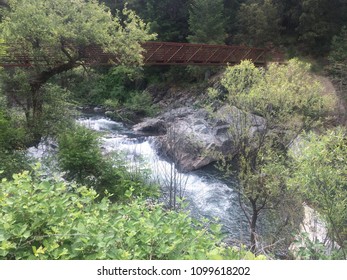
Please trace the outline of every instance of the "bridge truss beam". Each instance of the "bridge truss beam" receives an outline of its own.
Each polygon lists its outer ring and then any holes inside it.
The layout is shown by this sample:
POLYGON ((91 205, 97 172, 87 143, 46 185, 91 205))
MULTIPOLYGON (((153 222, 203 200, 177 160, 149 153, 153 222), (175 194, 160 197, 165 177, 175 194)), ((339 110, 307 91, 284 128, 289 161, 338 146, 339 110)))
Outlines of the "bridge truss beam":
MULTIPOLYGON (((232 65, 240 63, 240 61, 245 59, 252 60, 255 65, 264 65, 269 61, 282 61, 281 54, 272 52, 265 48, 254 48, 243 46, 230 45, 232 46, 222 45, 192 44, 188 43, 160 42, 146 42, 142 44, 143 50, 143 60, 145 65, 196 65, 205 66, 232 65)), ((83 60, 86 65, 105 65, 120 64, 117 55, 106 53, 98 46, 89 46, 84 49, 83 60)), ((8 54, 0 56, 0 65, 4 67, 31 67, 33 63, 32 59, 25 50, 18 51, 18 47, 14 48, 16 52, 11 52, 11 46, 7 46, 8 54)), ((54 55, 54 50, 52 47, 52 58, 54 55)), ((41 61, 44 62, 44 57, 41 61)))

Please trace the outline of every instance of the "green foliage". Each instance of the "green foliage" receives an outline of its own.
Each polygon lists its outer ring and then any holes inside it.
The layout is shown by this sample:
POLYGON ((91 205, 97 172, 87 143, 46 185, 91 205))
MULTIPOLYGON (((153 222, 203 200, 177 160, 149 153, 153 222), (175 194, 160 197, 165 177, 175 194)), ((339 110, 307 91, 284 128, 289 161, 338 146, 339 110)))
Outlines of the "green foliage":
POLYGON ((101 0, 114 10, 116 9, 121 10, 126 6, 130 9, 134 10, 143 20, 150 23, 151 31, 158 34, 158 40, 163 41, 181 41, 185 39, 188 32, 188 25, 187 21, 188 17, 188 0, 175 0, 177 1, 163 0, 159 1, 155 0, 149 0, 145 1, 141 0, 119 0, 115 1, 109 0, 101 0))
POLYGON ((66 173, 66 179, 73 180, 80 184, 93 186, 102 197, 106 195, 113 200, 118 200, 127 199, 127 194, 131 191, 131 195, 147 197, 157 195, 157 188, 148 182, 148 177, 145 169, 141 168, 136 172, 129 171, 126 161, 119 155, 115 154, 108 156, 102 155, 99 143, 98 136, 95 132, 83 127, 78 126, 73 129, 65 132, 61 134, 58 140, 58 158, 60 166, 66 173))
POLYGON ((154 116, 157 112, 158 111, 157 106, 153 104, 151 95, 146 91, 141 91, 143 92, 134 92, 130 93, 130 96, 128 100, 124 103, 124 107, 129 110, 134 112, 140 115, 149 116, 154 116))
POLYGON ((70 100, 70 92, 64 89, 56 84, 51 83, 47 83, 40 89, 40 93, 43 97, 43 104, 41 122, 36 124, 38 125, 37 129, 43 137, 51 136, 55 137, 63 130, 73 125, 73 118, 76 113, 70 100))
MULTIPOLYGON (((292 142, 301 132, 312 128, 325 118, 332 102, 323 96, 321 85, 315 81, 309 71, 309 65, 294 59, 289 61, 286 65, 271 64, 266 71, 256 67, 249 61, 244 61, 239 65, 232 67, 228 67, 220 83, 227 89, 228 93, 224 98, 223 110, 219 110, 219 118, 233 118, 235 124, 230 126, 230 133, 233 138, 237 156, 237 168, 231 168, 226 155, 221 155, 222 169, 227 172, 237 170, 237 176, 240 182, 239 190, 241 202, 251 207, 251 213, 244 211, 250 225, 252 250, 256 252, 256 243, 257 221, 261 212, 268 210, 278 212, 279 221, 287 221, 283 226, 278 223, 278 230, 283 231, 282 227, 297 225, 298 216, 301 211, 297 209, 289 210, 290 201, 297 201, 298 197, 294 191, 287 188, 287 179, 291 171, 291 164, 287 154, 288 148, 292 142)), ((216 90, 209 90, 212 100, 220 99, 216 90)))
POLYGON ((0 149, 9 150, 23 148, 23 141, 25 133, 25 132, 22 127, 17 127, 15 122, 11 119, 9 115, 0 108, 0 149))
MULTIPOLYGON (((290 57, 297 56, 303 52, 307 55, 325 56, 329 50, 331 38, 339 33, 342 26, 346 24, 347 6, 346 1, 338 0, 288 0, 284 1, 276 0, 224 0, 224 8, 221 13, 217 13, 213 5, 219 5, 220 1, 211 1, 210 12, 206 15, 201 7, 202 17, 198 18, 197 24, 198 28, 205 25, 214 17, 217 22, 224 21, 226 30, 226 43, 231 44, 250 44, 254 46, 269 45, 275 44, 290 53, 290 57)), ((136 0, 119 0, 115 1, 109 0, 103 0, 106 4, 114 10, 123 8, 126 1, 129 8, 133 9, 145 20, 151 23, 152 30, 158 34, 159 41, 182 41, 195 32, 189 26, 189 12, 191 4, 198 1, 181 0, 177 1, 163 1, 152 0, 148 1, 136 0)))
POLYGON ((342 63, 346 61, 347 59, 347 27, 345 26, 344 26, 341 31, 342 32, 338 35, 333 37, 329 59, 332 62, 338 62, 342 63))
MULTIPOLYGON (((225 44, 225 40, 227 36, 225 29, 226 21, 224 15, 224 1, 222 0, 213 1, 209 0, 195 0, 190 2, 189 15, 189 31, 190 35, 186 39, 191 43, 220 44, 225 44)), ((199 82, 205 80, 211 72, 216 70, 212 68, 196 66, 188 66, 186 72, 186 76, 191 77, 199 82)))
POLYGON ((336 0, 300 0, 301 11, 299 18, 299 23, 297 29, 299 35, 299 39, 304 45, 306 52, 326 53, 329 49, 331 40, 334 34, 338 33, 346 15, 342 14, 344 9, 342 1, 336 0))
POLYGON ((307 260, 325 260, 329 258, 326 254, 325 249, 325 245, 318 241, 312 241, 307 234, 301 234, 294 243, 298 248, 295 253, 295 257, 298 259, 307 260))
POLYGON ((347 28, 346 25, 338 36, 334 36, 332 42, 331 46, 331 50, 328 58, 329 60, 329 64, 327 67, 328 72, 334 82, 334 85, 340 96, 346 101, 347 99, 347 86, 346 82, 347 78, 347 28))
POLYGON ((189 30, 191 34, 187 38, 189 42, 194 43, 220 44, 224 44, 224 41, 226 37, 225 28, 225 20, 223 15, 224 5, 223 0, 212 1, 210 0, 194 0, 191 4, 189 11, 189 30))
POLYGON ((108 99, 104 101, 103 105, 109 110, 113 111, 110 116, 116 119, 120 119, 127 122, 135 122, 145 116, 149 116, 150 117, 156 115, 158 111, 158 105, 153 104, 152 97, 147 91, 131 91, 127 92, 128 96, 126 102, 122 103, 117 99, 108 99))
POLYGON ((225 258, 240 259, 256 259, 247 251, 224 247, 221 243, 219 226, 209 227, 205 224, 200 224, 190 218, 186 212, 164 211, 160 205, 154 204, 149 204, 142 200, 134 200, 126 204, 113 204, 106 198, 96 202, 96 193, 91 189, 76 186, 63 181, 51 178, 44 180, 27 172, 13 176, 13 180, 3 180, 0 184, 0 208, 2 220, 0 227, 0 259, 54 259, 128 259, 144 259, 148 260, 161 259, 221 259, 225 258))
POLYGON ((253 200, 262 199, 268 200, 267 206, 271 207, 278 202, 278 198, 282 197, 281 192, 285 191, 284 187, 285 185, 285 179, 288 175, 288 170, 285 158, 279 153, 270 147, 270 146, 263 145, 257 155, 253 157, 251 154, 255 152, 250 150, 244 152, 240 157, 240 170, 238 174, 239 179, 243 188, 242 195, 253 200))
MULTIPOLYGON (((43 137, 56 136, 62 130, 72 125, 72 118, 74 114, 70 100, 70 92, 57 85, 56 83, 47 83, 37 91, 38 98, 42 101, 40 111, 40 116, 35 122, 33 119, 32 110, 25 104, 33 102, 27 96, 30 91, 30 85, 28 82, 29 77, 26 71, 20 68, 14 70, 11 75, 4 73, 0 76, 3 82, 2 89, 6 93, 7 103, 2 106, 7 111, 7 115, 11 115, 11 126, 14 128, 13 133, 20 133, 18 138, 21 142, 21 146, 30 146, 37 143, 36 134, 43 137), (8 108, 9 103, 17 104, 12 108, 8 108)), ((14 146, 17 141, 13 141, 14 146)))
POLYGON ((97 44, 101 45, 105 50, 116 53, 121 58, 128 62, 138 62, 142 59, 140 54, 141 48, 139 42, 154 38, 148 34, 148 26, 141 21, 132 11, 124 9, 123 13, 124 21, 112 16, 106 7, 93 0, 88 2, 80 0, 75 1, 61 0, 56 1, 34 0, 13 0, 9 2, 10 8, 3 19, 0 27, 5 40, 10 42, 15 46, 20 44, 21 48, 25 48, 30 55, 36 57, 45 57, 45 61, 39 60, 32 60, 35 65, 48 69, 47 62, 59 61, 63 62, 72 57, 79 60, 78 48, 82 48, 88 45, 97 44))
POLYGON ((237 14, 240 8, 240 5, 246 0, 227 0, 225 1, 224 2, 224 10, 223 14, 225 19, 226 24, 225 25, 227 35, 226 42, 228 45, 231 44, 235 44, 234 37, 238 30, 237 19, 237 14))
POLYGON ((105 89, 103 90, 109 94, 106 99, 110 98, 111 99, 115 99, 122 103, 126 102, 129 98, 129 91, 133 90, 136 83, 142 76, 142 74, 138 68, 132 68, 124 66, 119 66, 110 70, 108 74, 104 78, 103 82, 105 89))
POLYGON ((291 181, 292 187, 297 189, 302 192, 309 201, 317 208, 319 213, 324 217, 327 223, 330 237, 340 245, 345 250, 345 243, 347 239, 347 187, 346 180, 347 170, 346 166, 347 154, 347 138, 345 129, 338 129, 333 131, 328 131, 325 135, 318 136, 312 133, 308 135, 306 140, 303 142, 301 151, 293 155, 295 159, 295 172, 291 181))
MULTIPOLYGON (((151 30, 158 34, 158 39, 162 41, 182 41, 186 38, 188 31, 188 5, 189 1, 185 0, 178 0, 174 1, 168 0, 160 0, 162 1, 153 0, 141 1, 143 2, 141 4, 137 4, 136 10, 144 20, 145 19, 150 22, 151 30)), ((140 1, 133 0, 128 2, 130 7, 136 6, 134 2, 138 2, 140 1)))
MULTIPOLYGON (((44 109, 47 99, 43 86, 56 76, 85 63, 85 57, 86 48, 91 45, 99 45, 105 52, 117 54, 117 63, 124 64, 134 64, 138 65, 142 63, 142 48, 140 42, 155 38, 154 34, 149 34, 149 27, 132 11, 125 9, 114 18, 106 7, 95 0, 86 1, 82 0, 69 1, 65 0, 50 1, 42 0, 9 0, 9 10, 4 11, 4 16, 0 24, 0 31, 5 41, 12 44, 12 53, 20 54, 24 51, 26 56, 30 57, 32 67, 22 68, 21 97, 13 100, 24 110, 29 129, 33 131, 33 141, 38 142, 43 135, 39 129, 46 120, 44 109)), ((14 91, 15 87, 9 87, 10 91, 14 91)), ((48 106, 54 107, 55 103, 48 106)))
POLYGON ((77 67, 57 77, 56 83, 61 82, 71 93, 71 97, 73 101, 79 104, 86 105, 96 105, 101 104, 104 99, 109 95, 105 88, 103 81, 105 78, 106 74, 90 68, 87 72, 84 67, 77 67))
POLYGON ((151 116, 155 115, 157 111, 157 107, 153 104, 151 95, 146 91, 142 91, 136 90, 136 82, 143 76, 139 73, 138 69, 126 67, 116 67, 109 72, 100 82, 100 90, 103 92, 97 96, 103 99, 102 103, 108 108, 112 110, 120 110, 122 117, 131 120, 136 119, 136 116, 151 116))
POLYGON ((234 97, 241 95, 248 95, 252 87, 260 81, 262 76, 262 69, 256 68, 254 64, 248 60, 244 60, 240 64, 233 67, 228 67, 222 79, 222 85, 227 89, 229 93, 228 98, 229 103, 235 103, 238 101, 233 101, 234 97))
POLYGON ((0 106, 0 178, 10 178, 13 173, 22 171, 29 168, 28 161, 23 150, 26 139, 25 136, 25 131, 22 127, 17 124, 15 119, 10 117, 9 112, 5 112, 0 106))
POLYGON ((153 198, 158 198, 159 194, 158 186, 152 183, 150 179, 150 173, 145 163, 141 161, 134 166, 127 162, 127 159, 121 154, 114 153, 109 155, 100 163, 101 169, 100 176, 96 178, 95 186, 97 190, 108 194, 111 200, 127 200, 132 197, 153 198))
POLYGON ((120 65, 109 69, 90 70, 86 72, 81 68, 74 69, 70 74, 69 79, 70 79, 69 83, 75 99, 82 104, 95 105, 102 105, 107 99, 116 100, 121 104, 125 102, 129 97, 129 92, 135 89, 137 81, 141 79, 142 75, 139 68, 120 65))
POLYGON ((12 174, 16 173, 21 172, 24 170, 31 170, 30 161, 27 157, 26 153, 24 151, 18 150, 9 150, 1 149, 0 147, 0 179, 5 178, 9 179, 12 178, 12 174))
POLYGON ((1 87, 4 93, 8 100, 12 100, 16 102, 18 107, 23 109, 25 113, 25 102, 27 94, 30 90, 30 86, 28 82, 29 77, 25 70, 21 68, 17 68, 10 72, 6 71, 1 71, 1 87))
MULTIPOLYGON (((103 0, 106 4, 114 10, 123 8, 126 1, 128 3, 128 7, 135 10, 145 21, 150 22, 152 31, 156 32, 160 41, 176 41, 191 40, 190 36, 195 36, 195 31, 204 30, 210 30, 211 38, 220 38, 228 44, 246 44, 258 47, 275 45, 290 53, 290 57, 298 56, 303 53, 310 56, 325 56, 329 50, 331 39, 340 32, 341 27, 346 24, 347 16, 347 1, 337 0, 288 0, 284 1, 276 0, 227 0, 221 1, 195 0, 163 1, 152 0, 148 1, 136 0, 119 0, 115 1, 103 0), (197 19, 191 27, 192 10, 194 10, 197 19), (224 22, 224 37, 219 37, 221 33, 220 22, 224 22), (196 3, 199 8, 191 7, 196 3), (212 30, 218 31, 213 34, 212 30)), ((206 38, 205 43, 209 41, 206 36, 200 36, 206 38)))
MULTIPOLYGON (((6 48, 4 44, 6 42, 3 40, 4 39, 0 37, 0 56, 2 56, 6 54, 6 48)), ((1 67, 0 69, 1 71, 1 67)))
POLYGON ((294 134, 310 126, 311 127, 321 119, 326 116, 333 106, 335 100, 331 97, 322 95, 322 86, 310 73, 310 65, 299 61, 296 59, 291 59, 286 65, 270 64, 267 71, 263 72, 261 69, 254 67, 250 61, 244 61, 240 65, 233 67, 229 67, 226 71, 221 83, 223 84, 229 92, 227 99, 229 104, 246 111, 264 117, 267 122, 267 126, 271 129, 291 130, 294 134))
POLYGON ((306 233, 302 233, 297 239, 294 244, 298 248, 294 253, 295 259, 306 260, 340 260, 344 258, 342 253, 337 248, 331 249, 330 253, 327 252, 326 245, 321 242, 317 240, 312 241, 306 233))
POLYGON ((278 44, 281 26, 280 25, 280 17, 277 5, 275 1, 271 0, 264 0, 260 1, 249 1, 245 3, 241 4, 240 8, 237 15, 238 28, 238 32, 235 37, 235 40, 239 43, 244 43, 249 45, 258 47, 263 46, 270 43, 274 44, 278 44))
POLYGON ((84 79, 82 69, 76 69, 69 75, 70 82, 75 82, 71 89, 71 90, 76 101, 83 104, 94 105, 104 105, 107 109, 121 112, 121 117, 131 119, 135 119, 134 115, 143 116, 153 116, 157 110, 156 106, 153 104, 151 95, 146 91, 137 90, 137 84, 142 80, 142 75, 139 68, 136 68, 124 66, 117 66, 107 71, 107 73, 103 73, 100 71, 91 71, 84 79))
POLYGON ((95 132, 80 126, 76 126, 75 128, 59 135, 58 142, 59 150, 58 155, 60 164, 63 170, 67 170, 67 177, 70 179, 75 179, 82 183, 89 176, 98 175, 99 171, 99 164, 102 160, 102 155, 99 146, 98 137, 95 132))

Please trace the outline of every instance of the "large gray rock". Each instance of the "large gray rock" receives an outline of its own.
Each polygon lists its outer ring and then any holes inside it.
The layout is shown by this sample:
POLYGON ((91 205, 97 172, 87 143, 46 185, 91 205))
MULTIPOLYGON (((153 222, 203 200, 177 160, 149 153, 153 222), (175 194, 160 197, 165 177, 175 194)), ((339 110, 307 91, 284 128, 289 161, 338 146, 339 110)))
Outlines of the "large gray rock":
POLYGON ((166 126, 164 120, 160 118, 151 118, 144 120, 144 121, 133 126, 133 130, 137 132, 140 132, 154 134, 154 135, 159 134, 166 133, 166 126))
POLYGON ((150 132, 154 134, 161 133, 162 135, 157 137, 156 141, 160 152, 164 155, 172 159, 182 171, 196 170, 213 162, 220 158, 220 155, 229 155, 233 156, 236 152, 237 142, 238 137, 243 133, 247 133, 252 137, 264 129, 266 124, 264 119, 260 117, 245 113, 234 107, 230 107, 224 106, 212 114, 203 109, 196 110, 186 107, 171 110, 156 118, 148 119, 134 126, 133 129, 138 132, 150 132))
POLYGON ((172 126, 173 123, 181 119, 184 119, 191 115, 195 112, 192 108, 187 107, 183 107, 181 108, 173 109, 169 111, 164 113, 158 117, 154 118, 146 118, 144 121, 133 126, 133 130, 136 132, 150 133, 155 135, 157 134, 161 134, 166 133, 167 129, 172 126))

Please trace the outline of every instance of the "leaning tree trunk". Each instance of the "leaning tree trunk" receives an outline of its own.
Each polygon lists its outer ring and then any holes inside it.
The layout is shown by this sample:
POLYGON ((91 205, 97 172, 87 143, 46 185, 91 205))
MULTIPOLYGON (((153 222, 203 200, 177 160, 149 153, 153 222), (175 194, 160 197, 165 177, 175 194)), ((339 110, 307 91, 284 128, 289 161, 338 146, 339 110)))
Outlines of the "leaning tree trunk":
POLYGON ((42 86, 51 78, 56 75, 72 69, 76 66, 77 57, 75 59, 63 64, 59 65, 48 70, 43 71, 36 75, 31 79, 30 86, 30 91, 28 94, 27 102, 27 106, 25 114, 26 116, 27 126, 32 136, 32 140, 30 145, 35 145, 39 143, 42 137, 43 131, 42 124, 44 116, 43 115, 43 107, 44 103, 42 90, 42 86))

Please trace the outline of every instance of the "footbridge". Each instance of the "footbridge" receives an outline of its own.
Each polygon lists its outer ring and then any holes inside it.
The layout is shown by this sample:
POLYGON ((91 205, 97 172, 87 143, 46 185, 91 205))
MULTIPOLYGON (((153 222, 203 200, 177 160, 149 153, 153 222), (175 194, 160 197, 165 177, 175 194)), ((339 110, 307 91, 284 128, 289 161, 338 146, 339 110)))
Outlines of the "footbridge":
MULTIPOLYGON (((205 66, 232 65, 240 63, 243 60, 252 60, 255 65, 264 65, 268 62, 273 61, 280 61, 283 59, 281 53, 270 50, 266 48, 257 48, 235 45, 218 45, 198 44, 169 42, 147 42, 142 43, 143 51, 143 61, 145 65, 196 65, 205 66)), ((100 46, 88 46, 83 51, 82 59, 88 65, 104 65, 117 64, 119 60, 116 55, 110 53, 104 52, 100 46)), ((28 67, 32 66, 32 58, 24 52, 18 53, 18 48, 15 48, 17 53, 11 53, 11 47, 8 47, 7 54, 0 55, 0 65, 4 67, 28 67)))

